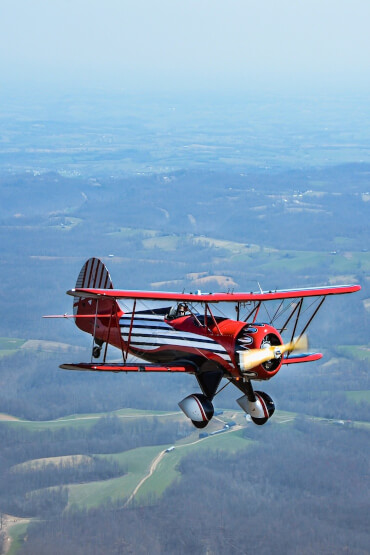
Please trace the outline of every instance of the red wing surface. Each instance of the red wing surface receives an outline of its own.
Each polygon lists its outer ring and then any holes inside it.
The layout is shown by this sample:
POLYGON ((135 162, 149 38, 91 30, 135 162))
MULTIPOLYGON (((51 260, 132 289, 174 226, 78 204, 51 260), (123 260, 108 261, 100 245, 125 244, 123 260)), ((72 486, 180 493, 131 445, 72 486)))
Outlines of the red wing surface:
POLYGON ((60 369, 73 370, 77 370, 109 372, 178 372, 195 373, 195 366, 190 363, 161 365, 150 364, 142 363, 144 364, 100 363, 77 363, 75 364, 64 364, 60 365, 60 369))
POLYGON ((354 293, 362 288, 358 285, 344 285, 340 286, 332 286, 270 291, 245 293, 223 293, 205 294, 183 293, 160 292, 140 291, 130 291, 114 289, 78 288, 66 292, 74 297, 93 298, 103 298, 149 300, 200 302, 214 303, 223 302, 238 302, 259 301, 278 300, 343 294, 354 293))

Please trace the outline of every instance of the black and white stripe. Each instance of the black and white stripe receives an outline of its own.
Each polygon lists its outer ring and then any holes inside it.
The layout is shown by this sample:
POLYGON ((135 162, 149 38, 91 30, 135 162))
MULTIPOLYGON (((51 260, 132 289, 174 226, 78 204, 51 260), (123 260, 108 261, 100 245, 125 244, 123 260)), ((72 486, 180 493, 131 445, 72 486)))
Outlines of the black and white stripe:
POLYGON ((97 258, 91 258, 86 261, 81 270, 77 279, 76 288, 93 288, 112 289, 113 285, 108 271, 104 264, 97 258))
MULTIPOLYGON (((112 289, 113 287, 112 281, 109 272, 103 263, 98 258, 91 258, 85 262, 85 263, 81 269, 76 282, 76 288, 95 288, 112 289)), ((74 314, 77 315, 81 297, 74 297, 73 306, 74 314)))
MULTIPOLYGON (((133 320, 130 341, 130 345, 145 352, 157 349, 164 346, 168 346, 172 350, 177 347, 186 347, 203 351, 213 352, 231 364, 231 360, 225 348, 211 338, 190 332, 178 331, 164 321, 163 315, 151 314, 138 314, 133 320)), ((132 314, 125 314, 120 320, 121 333, 125 342, 128 342, 130 330, 132 314)))

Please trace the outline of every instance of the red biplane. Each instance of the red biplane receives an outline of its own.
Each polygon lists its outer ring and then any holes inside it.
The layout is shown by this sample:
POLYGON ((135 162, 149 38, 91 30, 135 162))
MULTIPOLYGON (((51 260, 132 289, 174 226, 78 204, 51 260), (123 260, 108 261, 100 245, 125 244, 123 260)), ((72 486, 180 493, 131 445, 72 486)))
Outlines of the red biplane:
POLYGON ((276 375, 283 365, 314 361, 321 358, 322 354, 305 352, 305 332, 327 296, 354 292, 360 290, 360 285, 351 285, 244 293, 233 292, 209 294, 129 291, 114 289, 108 270, 99 259, 91 258, 82 266, 75 288, 67 292, 73 299, 73 318, 80 329, 92 335, 93 339, 91 363, 61 364, 62 369, 110 372, 183 372, 194 374, 202 392, 189 395, 179 403, 181 409, 197 428, 204 428, 214 415, 213 399, 218 392, 222 377, 233 384, 244 394, 236 401, 256 424, 262 425, 271 417, 275 409, 274 402, 266 392, 253 390, 251 380, 266 381, 276 375), (233 303, 236 311, 236 320, 217 314, 219 303, 233 303), (109 344, 117 348, 122 352, 122 362, 107 362, 107 350, 109 344), (173 305, 159 308, 147 308, 146 301, 168 302, 173 305), (277 306, 270 314, 265 301, 276 301, 277 306), (130 300, 133 306, 124 311, 118 302, 124 304, 130 300), (139 362, 129 362, 129 354, 139 358, 139 362), (281 336, 288 333, 289 337, 285 344, 281 336), (139 303, 144 303, 144 310, 138 308, 139 303), (263 305, 266 315, 261 318, 263 305))

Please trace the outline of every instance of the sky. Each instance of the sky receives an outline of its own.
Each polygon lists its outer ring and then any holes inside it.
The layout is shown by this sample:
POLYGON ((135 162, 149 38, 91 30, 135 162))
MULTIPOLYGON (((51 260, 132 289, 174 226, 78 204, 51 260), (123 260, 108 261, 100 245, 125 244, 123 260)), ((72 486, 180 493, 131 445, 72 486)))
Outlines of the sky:
POLYGON ((268 88, 310 87, 314 85, 360 89, 370 88, 370 0, 119 0, 0 0, 0 71, 2 83, 29 81, 36 83, 77 83, 95 86, 114 83, 122 87, 151 89, 184 88, 268 88))

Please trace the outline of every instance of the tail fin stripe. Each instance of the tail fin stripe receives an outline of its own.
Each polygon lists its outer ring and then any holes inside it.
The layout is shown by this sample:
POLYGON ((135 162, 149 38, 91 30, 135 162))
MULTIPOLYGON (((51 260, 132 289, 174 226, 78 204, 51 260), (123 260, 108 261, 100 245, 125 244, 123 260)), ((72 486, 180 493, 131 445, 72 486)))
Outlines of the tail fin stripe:
POLYGON ((86 272, 86 263, 81 270, 78 277, 76 285, 76 287, 80 287, 79 288, 83 287, 84 279, 86 272))
MULTIPOLYGON (((96 258, 91 258, 86 261, 79 274, 76 284, 76 288, 96 288, 112 289, 113 285, 108 271, 103 262, 96 258)), ((90 310, 84 304, 84 299, 80 299, 79 297, 74 297, 73 308, 74 315, 86 315, 86 310, 90 310)), ((82 329, 87 328, 90 324, 87 323, 88 318, 86 318, 86 322, 82 319, 83 323, 76 319, 76 325, 82 329)), ((101 306, 108 311, 111 312, 112 308, 112 303, 109 299, 109 302, 105 303, 101 300, 101 306)), ((92 333, 90 329, 88 333, 92 333)))
POLYGON ((82 281, 82 287, 86 287, 86 277, 89 271, 91 263, 91 260, 89 260, 85 265, 82 281))
POLYGON ((103 268, 101 264, 100 263, 97 269, 96 276, 96 277, 94 281, 94 288, 97 287, 99 288, 101 283, 103 272, 103 268))
POLYGON ((100 261, 97 260, 97 261, 93 274, 93 283, 92 287, 95 288, 97 283, 99 283, 100 279, 101 267, 100 261))
POLYGON ((89 271, 87 282, 84 283, 84 287, 86 287, 88 288, 90 283, 93 270, 94 262, 95 264, 95 259, 91 259, 91 261, 89 263, 89 268, 88 273, 89 271))
POLYGON ((103 265, 99 260, 96 272, 96 276, 94 282, 94 287, 99 287, 102 279, 103 268, 104 269, 103 265))
POLYGON ((92 276, 92 287, 95 288, 98 274, 99 272, 100 261, 97 259, 95 259, 95 261, 92 276))
MULTIPOLYGON (((104 282, 104 289, 113 289, 113 285, 108 271, 103 262, 97 258, 89 258, 82 267, 77 279, 76 288, 100 288, 104 282)), ((95 327, 98 301, 93 301, 86 303, 86 298, 73 297, 73 314, 78 317, 75 320, 76 326, 94 336, 96 331, 95 327)), ((99 308, 100 314, 112 314, 112 311, 118 312, 120 308, 117 302, 110 299, 99 299, 99 308)))
POLYGON ((89 260, 85 265, 85 267, 82 280, 82 286, 83 288, 86 287, 87 280, 87 276, 88 276, 90 271, 91 261, 89 260))
POLYGON ((102 270, 100 280, 100 287, 102 287, 106 280, 106 275, 108 275, 108 273, 104 265, 102 265, 102 270))
POLYGON ((107 274, 108 276, 108 272, 105 267, 103 263, 101 266, 101 270, 100 283, 99 287, 102 287, 105 282, 105 278, 107 274))

